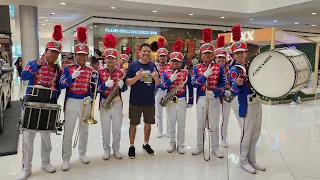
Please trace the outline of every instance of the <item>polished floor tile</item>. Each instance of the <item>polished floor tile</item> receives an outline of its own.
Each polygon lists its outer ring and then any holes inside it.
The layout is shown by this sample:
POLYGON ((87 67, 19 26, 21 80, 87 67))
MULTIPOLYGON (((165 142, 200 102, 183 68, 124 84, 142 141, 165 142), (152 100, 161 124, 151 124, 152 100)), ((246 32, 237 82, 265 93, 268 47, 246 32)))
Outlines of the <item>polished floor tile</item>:
MULTIPOLYGON (((240 128, 232 110, 228 132, 229 149, 219 147, 226 157, 219 159, 212 154, 209 162, 203 160, 202 154, 196 156, 190 155, 196 144, 196 106, 187 111, 185 146, 186 154, 182 155, 176 152, 168 153, 169 139, 165 137, 161 138, 156 138, 157 130, 156 124, 152 128, 150 144, 155 151, 155 156, 150 156, 141 149, 144 141, 143 123, 137 127, 137 132, 135 144, 136 148, 136 159, 129 159, 127 154, 129 146, 129 130, 128 107, 129 92, 125 92, 123 96, 124 105, 123 114, 123 125, 121 129, 121 137, 120 150, 123 155, 123 160, 115 159, 112 150, 110 159, 106 161, 102 159, 103 151, 101 135, 101 126, 98 107, 95 108, 94 117, 98 120, 98 124, 89 126, 89 137, 87 155, 92 162, 85 165, 80 162, 77 148, 73 149, 71 160, 71 169, 66 172, 61 171, 62 157, 62 135, 51 135, 52 145, 51 162, 57 169, 56 173, 49 174, 40 169, 41 165, 40 149, 41 145, 39 136, 36 137, 34 145, 33 168, 33 175, 28 179, 35 180, 51 179, 74 180, 125 180, 129 179, 136 180, 170 180, 174 179, 189 180, 206 179, 213 180, 320 180, 320 167, 319 163, 320 157, 320 101, 308 101, 299 105, 291 106, 287 104, 277 105, 263 105, 263 119, 261 135, 256 145, 257 153, 257 161, 267 167, 267 171, 253 175, 246 172, 239 166, 240 162, 239 156, 240 128)), ((22 137, 20 139, 18 155, 0 157, 0 179, 8 180, 15 179, 21 168, 21 145, 22 137)), ((20 81, 15 80, 13 91, 13 100, 17 100, 22 97, 25 90, 25 86, 20 86, 20 81)), ((59 98, 59 104, 63 105, 63 98, 59 98)))

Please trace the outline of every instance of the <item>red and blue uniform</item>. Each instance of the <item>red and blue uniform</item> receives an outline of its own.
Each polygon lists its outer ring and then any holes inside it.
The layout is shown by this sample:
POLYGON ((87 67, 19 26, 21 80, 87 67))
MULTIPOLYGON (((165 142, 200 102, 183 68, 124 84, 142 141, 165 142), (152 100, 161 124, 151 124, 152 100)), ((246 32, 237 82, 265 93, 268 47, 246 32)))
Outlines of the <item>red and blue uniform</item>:
MULTIPOLYGON (((99 77, 98 82, 98 90, 100 93, 100 101, 101 99, 101 98, 106 99, 111 92, 117 85, 118 81, 122 79, 125 75, 123 71, 117 68, 115 70, 111 71, 110 69, 106 68, 104 69, 102 69, 98 70, 99 77), (111 78, 114 82, 113 87, 109 87, 109 88, 105 86, 105 83, 108 79, 110 75, 111 77, 111 78)), ((127 86, 125 84, 120 91, 123 92, 127 90, 127 86)))
MULTIPOLYGON (((22 80, 29 80, 28 86, 39 85, 46 87, 53 88, 51 89, 56 89, 54 92, 55 97, 58 98, 60 94, 60 89, 59 82, 61 74, 61 69, 60 71, 59 65, 54 64, 50 65, 47 62, 45 65, 39 66, 38 67, 37 60, 33 60, 35 61, 29 61, 25 68, 22 72, 21 76, 22 80)), ((27 93, 30 91, 31 87, 28 87, 26 91, 27 93)))
POLYGON ((193 87, 191 81, 191 77, 190 73, 186 70, 184 69, 180 69, 180 73, 177 77, 177 79, 173 82, 170 81, 170 78, 174 70, 170 69, 170 70, 165 71, 162 76, 163 87, 166 89, 168 89, 168 93, 173 89, 175 88, 187 79, 187 83, 182 88, 178 90, 176 95, 178 98, 182 98, 186 97, 186 86, 188 86, 188 91, 189 89, 188 96, 189 96, 188 100, 188 104, 193 104, 193 87))
MULTIPOLYGON (((163 65, 160 63, 155 64, 157 65, 157 68, 159 72, 159 76, 162 78, 163 77, 163 73, 166 71, 170 70, 171 69, 171 65, 168 63, 166 63, 163 65)), ((163 85, 162 87, 160 83, 159 85, 157 85, 158 88, 162 88, 164 91, 163 85)))

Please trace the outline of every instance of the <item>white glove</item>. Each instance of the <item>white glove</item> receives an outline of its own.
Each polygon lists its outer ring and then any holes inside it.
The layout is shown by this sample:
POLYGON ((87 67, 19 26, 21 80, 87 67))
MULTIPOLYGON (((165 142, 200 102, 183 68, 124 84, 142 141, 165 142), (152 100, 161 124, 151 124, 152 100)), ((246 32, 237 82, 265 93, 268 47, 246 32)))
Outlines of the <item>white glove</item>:
POLYGON ((193 104, 187 104, 187 108, 192 108, 193 106, 193 104))
POLYGON ((214 65, 211 69, 211 63, 208 68, 203 74, 203 75, 207 78, 213 73, 213 71, 214 65))
POLYGON ((214 91, 206 91, 206 96, 210 99, 216 98, 215 97, 215 96, 213 92, 214 91))
POLYGON ((84 71, 79 69, 81 69, 80 65, 79 68, 75 70, 72 74, 72 79, 74 79, 78 77, 81 73, 82 72, 84 71))
POLYGON ((111 77, 110 75, 108 79, 105 83, 105 86, 108 87, 112 87, 114 83, 114 82, 111 78, 111 77))
POLYGON ((177 77, 178 73, 177 75, 178 70, 173 71, 175 72, 170 76, 170 81, 173 82, 177 79, 177 77))
POLYGON ((124 84, 124 81, 123 80, 119 80, 117 85, 120 87, 121 90, 124 84))
POLYGON ((91 103, 93 99, 89 96, 88 95, 85 99, 84 97, 84 105, 87 105, 91 103))
POLYGON ((227 90, 225 90, 224 95, 227 96, 231 96, 232 95, 231 91, 227 90))

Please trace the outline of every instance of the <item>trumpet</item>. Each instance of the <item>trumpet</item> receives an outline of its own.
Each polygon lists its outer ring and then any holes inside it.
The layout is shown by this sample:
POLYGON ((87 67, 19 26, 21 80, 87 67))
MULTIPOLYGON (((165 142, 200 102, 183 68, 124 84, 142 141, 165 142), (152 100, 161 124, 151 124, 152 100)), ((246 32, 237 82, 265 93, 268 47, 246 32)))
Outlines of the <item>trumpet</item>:
MULTIPOLYGON (((90 84, 94 84, 95 85, 94 90, 94 97, 92 101, 92 103, 90 115, 88 119, 84 119, 83 122, 87 124, 96 124, 98 123, 97 120, 94 119, 94 114, 95 102, 98 82, 98 78, 97 74, 94 74, 97 72, 93 72, 91 76, 94 78, 95 78, 95 82, 90 82, 90 84)), ((80 123, 82 122, 79 122, 73 146, 73 148, 75 148, 77 144, 79 138, 80 128, 80 123)), ((81 110, 81 115, 79 119, 80 120, 82 120, 86 105, 86 99, 85 97, 81 110)))

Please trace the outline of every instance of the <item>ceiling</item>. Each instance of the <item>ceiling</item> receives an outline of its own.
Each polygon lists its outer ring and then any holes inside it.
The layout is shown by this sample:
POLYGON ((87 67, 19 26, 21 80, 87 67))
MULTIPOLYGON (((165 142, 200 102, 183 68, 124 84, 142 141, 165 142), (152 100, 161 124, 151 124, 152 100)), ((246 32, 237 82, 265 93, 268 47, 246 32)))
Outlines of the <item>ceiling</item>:
MULTIPOLYGON (((58 23, 62 25, 64 29, 68 28, 92 16, 117 17, 136 19, 161 20, 176 22, 187 22, 222 25, 231 25, 240 24, 246 27, 262 28, 267 27, 276 27, 287 30, 316 33, 320 33, 320 0, 246 0, 245 5, 243 1, 235 0, 230 0, 226 1, 216 0, 178 0, 174 1, 170 0, 164 0, 160 1, 156 0, 94 0, 90 1, 84 0, 0 0, 1 4, 16 5, 34 5, 38 7, 39 27, 41 29, 39 34, 43 37, 50 37, 53 25, 58 23), (61 2, 67 3, 61 6, 61 2), (53 11, 55 15, 50 15, 53 11), (111 7, 117 7, 112 10, 111 7), (312 15, 313 12, 318 14, 312 15), (190 13, 194 14, 191 17, 190 13), (221 18, 223 15, 224 19, 221 18)), ((314 36, 320 36, 319 34, 314 34, 314 36)), ((226 28, 228 31, 230 28, 226 28)))

